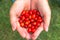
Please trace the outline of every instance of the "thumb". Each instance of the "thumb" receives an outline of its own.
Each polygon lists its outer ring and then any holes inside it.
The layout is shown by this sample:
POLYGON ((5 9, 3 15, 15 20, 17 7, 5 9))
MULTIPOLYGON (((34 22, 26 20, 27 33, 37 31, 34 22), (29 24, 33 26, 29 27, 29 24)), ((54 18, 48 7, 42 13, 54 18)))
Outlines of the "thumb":
POLYGON ((48 32, 48 30, 50 22, 51 16, 51 12, 50 11, 48 12, 44 15, 44 22, 43 26, 45 31, 48 32))
POLYGON ((32 34, 32 38, 33 40, 37 39, 37 38, 39 35, 43 30, 43 22, 40 27, 36 30, 34 34, 32 34))
POLYGON ((11 17, 10 15, 10 21, 12 26, 12 30, 15 31, 16 29, 16 17, 11 17))

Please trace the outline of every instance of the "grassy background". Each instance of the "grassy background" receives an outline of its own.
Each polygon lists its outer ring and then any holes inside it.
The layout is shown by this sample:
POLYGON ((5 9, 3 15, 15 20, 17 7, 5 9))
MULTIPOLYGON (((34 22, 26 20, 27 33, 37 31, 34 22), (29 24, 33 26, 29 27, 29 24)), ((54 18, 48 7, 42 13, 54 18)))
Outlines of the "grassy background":
MULTIPOLYGON (((18 33, 17 31, 13 32, 11 28, 9 17, 9 10, 12 4, 11 0, 0 0, 0 40, 24 40, 18 33)), ((43 31, 39 37, 38 36, 37 40, 60 40, 60 7, 56 6, 58 5, 52 5, 55 3, 51 4, 53 2, 49 1, 50 7, 51 5, 52 15, 51 22, 49 30, 47 33, 44 31, 43 31)))

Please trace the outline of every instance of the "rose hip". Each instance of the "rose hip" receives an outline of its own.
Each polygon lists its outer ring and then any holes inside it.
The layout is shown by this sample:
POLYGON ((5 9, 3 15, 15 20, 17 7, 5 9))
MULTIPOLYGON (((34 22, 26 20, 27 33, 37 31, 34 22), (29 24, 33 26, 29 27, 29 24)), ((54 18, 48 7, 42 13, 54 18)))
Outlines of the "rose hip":
POLYGON ((23 10, 20 16, 19 20, 20 26, 26 28, 29 33, 34 33, 36 30, 40 25, 43 21, 43 20, 39 11, 34 9, 35 10, 23 10))

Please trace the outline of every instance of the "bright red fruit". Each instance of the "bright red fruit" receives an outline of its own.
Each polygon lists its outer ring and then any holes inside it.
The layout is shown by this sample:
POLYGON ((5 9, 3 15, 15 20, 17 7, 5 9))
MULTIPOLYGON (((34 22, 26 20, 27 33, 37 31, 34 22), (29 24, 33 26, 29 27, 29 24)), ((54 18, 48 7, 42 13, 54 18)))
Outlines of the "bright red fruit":
POLYGON ((31 22, 29 20, 24 23, 27 25, 31 22))
POLYGON ((40 16, 37 21, 40 22, 42 22, 42 18, 40 16))
POLYGON ((33 16, 29 15, 29 19, 33 18, 31 17, 33 16))
POLYGON ((27 11, 23 10, 21 15, 24 15, 26 12, 27 11))
POLYGON ((32 32, 33 33, 34 33, 36 29, 35 28, 31 30, 32 32))
POLYGON ((25 20, 25 18, 26 17, 22 16, 22 20, 25 20))
POLYGON ((28 32, 30 33, 32 31, 31 28, 28 28, 28 32))
POLYGON ((36 16, 36 14, 34 14, 33 13, 32 18, 35 18, 36 16))
POLYGON ((37 10, 33 10, 33 13, 36 14, 37 10))
POLYGON ((33 14, 32 10, 29 10, 29 14, 32 15, 33 14))
POLYGON ((37 15, 40 15, 40 12, 37 12, 37 15))
POLYGON ((27 28, 28 26, 29 25, 24 25, 24 28, 27 28))
POLYGON ((31 19, 30 22, 34 22, 34 19, 31 19))
POLYGON ((35 25, 38 23, 34 22, 31 24, 35 25))
POLYGON ((38 18, 36 16, 35 18, 36 22, 38 18))
POLYGON ((36 26, 32 26, 31 29, 34 29, 35 27, 36 26))
POLYGON ((28 27, 31 27, 32 25, 33 24, 29 24, 28 27))
POLYGON ((24 23, 20 23, 21 27, 24 27, 24 23))
POLYGON ((26 28, 29 33, 34 33, 39 26, 40 26, 41 22, 43 22, 43 20, 39 11, 34 9, 35 10, 23 10, 20 16, 19 20, 20 26, 26 28))

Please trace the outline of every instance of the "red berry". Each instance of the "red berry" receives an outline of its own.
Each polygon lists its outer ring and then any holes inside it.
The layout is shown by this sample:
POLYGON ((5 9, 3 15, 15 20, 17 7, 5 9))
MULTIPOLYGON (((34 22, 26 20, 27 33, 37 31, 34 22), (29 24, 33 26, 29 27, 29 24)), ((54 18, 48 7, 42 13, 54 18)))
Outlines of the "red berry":
POLYGON ((39 16, 38 22, 42 22, 42 18, 40 17, 39 16))
POLYGON ((35 27, 33 30, 32 28, 32 33, 36 32, 35 31, 35 27))
POLYGON ((40 15, 40 12, 37 12, 37 15, 40 15))
POLYGON ((24 9, 21 14, 22 15, 24 15, 26 13, 24 9))
POLYGON ((33 13, 32 18, 35 18, 36 16, 36 14, 34 14, 33 13))
POLYGON ((30 16, 31 15, 33 14, 31 9, 29 12, 30 16))
POLYGON ((31 24, 35 25, 38 23, 34 22, 31 24))
POLYGON ((37 11, 35 8, 33 11, 34 15, 37 11))
POLYGON ((22 23, 22 20, 19 20, 20 23, 22 23))
POLYGON ((20 23, 20 26, 23 27, 24 27, 24 23, 20 23))
POLYGON ((21 15, 19 19, 20 19, 21 21, 22 17, 21 15))
POLYGON ((29 24, 28 27, 31 27, 33 25, 29 24))
POLYGON ((37 22, 37 26, 39 27, 40 26, 40 22, 37 22))
POLYGON ((36 22, 38 18, 36 16, 35 18, 36 22))
POLYGON ((43 21, 41 15, 40 17, 40 12, 38 10, 34 9, 35 10, 23 10, 23 11, 20 16, 19 21, 20 25, 22 26, 20 27, 23 27, 27 29, 29 33, 32 32, 33 34, 40 25, 42 21, 43 21))
POLYGON ((28 28, 28 32, 30 33, 32 31, 31 28, 28 28))
POLYGON ((22 20, 25 20, 25 18, 26 17, 22 16, 22 20))
POLYGON ((24 20, 25 22, 29 20, 29 18, 27 18, 24 20))
POLYGON ((29 19, 33 18, 31 17, 33 16, 29 15, 29 19))
POLYGON ((29 12, 27 9, 26 11, 27 15, 29 12))
POLYGON ((34 22, 34 19, 31 19, 30 22, 34 22))
POLYGON ((29 17, 29 12, 27 11, 26 10, 25 17, 29 17))
POLYGON ((31 26, 31 29, 34 29, 35 27, 36 26, 31 26))
POLYGON ((23 26, 26 28, 29 26, 25 25, 23 26))
POLYGON ((39 28, 37 27, 39 26, 35 26, 35 29, 39 28))
POLYGON ((29 20, 24 23, 27 25, 31 22, 29 20))

